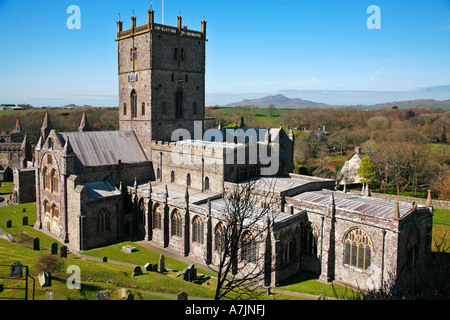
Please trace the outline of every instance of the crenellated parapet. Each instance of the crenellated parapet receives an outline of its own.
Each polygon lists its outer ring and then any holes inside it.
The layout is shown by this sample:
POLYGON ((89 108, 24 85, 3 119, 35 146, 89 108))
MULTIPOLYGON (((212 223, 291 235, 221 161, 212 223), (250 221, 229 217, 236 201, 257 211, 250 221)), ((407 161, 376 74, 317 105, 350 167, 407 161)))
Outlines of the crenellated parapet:
POLYGON ((196 31, 188 29, 187 26, 182 26, 182 17, 180 16, 177 17, 177 27, 154 23, 154 12, 151 8, 148 12, 148 22, 145 24, 140 26, 136 26, 136 16, 131 17, 131 28, 123 31, 123 23, 120 19, 117 23, 117 37, 116 41, 124 39, 149 32, 156 32, 174 35, 184 37, 206 40, 206 21, 204 20, 201 21, 201 31, 196 31))

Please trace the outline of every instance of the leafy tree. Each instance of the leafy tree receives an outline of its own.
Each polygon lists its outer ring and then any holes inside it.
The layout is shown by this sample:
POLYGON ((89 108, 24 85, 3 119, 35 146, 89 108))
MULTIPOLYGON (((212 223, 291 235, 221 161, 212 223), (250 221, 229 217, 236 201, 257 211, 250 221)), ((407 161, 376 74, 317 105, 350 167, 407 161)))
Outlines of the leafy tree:
POLYGON ((357 171, 358 175, 362 178, 360 182, 367 183, 368 183, 374 180, 376 176, 376 169, 374 164, 369 156, 364 156, 361 161, 360 167, 359 167, 357 171))

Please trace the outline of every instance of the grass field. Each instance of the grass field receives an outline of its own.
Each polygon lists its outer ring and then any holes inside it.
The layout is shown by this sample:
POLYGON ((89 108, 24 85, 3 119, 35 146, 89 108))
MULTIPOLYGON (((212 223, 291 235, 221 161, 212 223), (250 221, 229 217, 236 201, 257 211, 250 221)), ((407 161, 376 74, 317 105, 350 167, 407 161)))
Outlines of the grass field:
POLYGON ((0 188, 0 195, 3 194, 9 194, 13 192, 13 182, 1 182, 2 186, 0 188))

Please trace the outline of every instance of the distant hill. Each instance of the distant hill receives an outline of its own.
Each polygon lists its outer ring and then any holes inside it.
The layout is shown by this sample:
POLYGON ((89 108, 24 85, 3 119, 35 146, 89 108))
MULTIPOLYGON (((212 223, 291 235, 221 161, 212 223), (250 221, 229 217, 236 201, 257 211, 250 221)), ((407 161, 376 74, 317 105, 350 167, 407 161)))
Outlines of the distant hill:
POLYGON ((279 95, 268 96, 256 99, 245 99, 241 101, 225 105, 225 107, 229 107, 244 106, 253 105, 257 106, 261 108, 266 108, 272 104, 276 106, 274 107, 281 108, 293 108, 316 107, 323 107, 328 105, 322 103, 305 100, 297 98, 289 98, 281 94, 277 94, 279 95))
POLYGON ((440 101, 432 99, 415 99, 417 100, 397 101, 390 102, 384 103, 375 104, 372 106, 383 108, 390 108, 395 106, 400 107, 420 107, 441 106, 450 106, 450 99, 440 101))

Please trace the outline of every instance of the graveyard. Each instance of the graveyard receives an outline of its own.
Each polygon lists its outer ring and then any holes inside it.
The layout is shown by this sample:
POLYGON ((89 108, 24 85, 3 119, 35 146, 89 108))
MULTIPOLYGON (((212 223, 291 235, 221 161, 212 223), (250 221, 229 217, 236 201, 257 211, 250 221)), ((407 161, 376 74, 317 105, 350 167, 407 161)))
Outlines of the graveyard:
MULTIPOLYGON (((32 228, 35 221, 35 203, 0 207, 0 228, 5 231, 0 235, 0 300, 23 299, 23 290, 8 289, 21 286, 20 281, 10 275, 11 265, 18 262, 24 266, 28 266, 30 276, 34 279, 34 295, 29 288, 28 299, 41 300, 130 300, 142 300, 213 299, 216 286, 216 281, 214 273, 176 259, 162 255, 131 241, 122 242, 78 254, 64 250, 65 246, 46 234, 32 228), (52 274, 50 279, 36 271, 35 265, 39 258, 50 254, 59 258, 64 265, 52 274), (71 275, 69 266, 77 266, 81 270, 80 289, 68 287, 71 275), (5 233, 14 238, 14 242, 9 240, 5 233)), ((283 293, 267 295, 266 299, 305 299, 303 295, 283 293)), ((314 281, 315 290, 332 297, 333 293, 331 285, 326 285, 314 281)), ((301 287, 298 292, 306 292, 301 287)), ((312 283, 307 281, 305 288, 312 283)))

